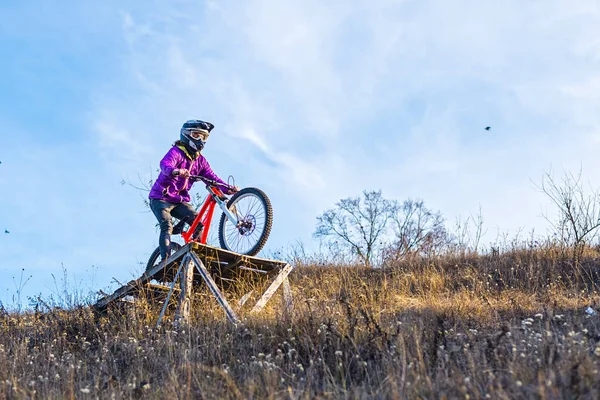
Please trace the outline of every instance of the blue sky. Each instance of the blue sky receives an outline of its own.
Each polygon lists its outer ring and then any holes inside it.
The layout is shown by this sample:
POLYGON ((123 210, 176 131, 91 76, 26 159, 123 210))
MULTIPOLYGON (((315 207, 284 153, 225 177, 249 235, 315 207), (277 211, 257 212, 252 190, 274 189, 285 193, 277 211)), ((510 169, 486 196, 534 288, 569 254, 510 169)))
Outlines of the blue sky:
POLYGON ((0 301, 10 303, 21 270, 32 277, 23 295, 54 293, 53 275, 60 279, 63 270, 84 289, 106 288, 114 277, 124 282, 138 275, 157 241, 154 218, 142 205, 143 194, 120 182, 149 181, 185 119, 200 118, 216 124, 205 153, 215 171, 223 177, 234 175, 239 186, 259 186, 271 196, 275 210, 275 223, 268 247, 273 250, 301 240, 314 249, 315 218, 341 198, 358 195, 363 189, 382 189, 384 196, 401 200, 417 196, 446 217, 448 225, 481 209, 490 241, 500 232, 513 234, 521 229, 544 232, 548 224, 541 215, 549 203, 534 187, 545 171, 582 170, 586 180, 598 188, 600 132, 600 2, 588 0, 567 1, 377 0, 290 1, 262 0, 234 1, 118 1, 90 2, 37 0, 29 2, 4 1, 0 6, 0 188, 0 230, 0 260, 0 301))

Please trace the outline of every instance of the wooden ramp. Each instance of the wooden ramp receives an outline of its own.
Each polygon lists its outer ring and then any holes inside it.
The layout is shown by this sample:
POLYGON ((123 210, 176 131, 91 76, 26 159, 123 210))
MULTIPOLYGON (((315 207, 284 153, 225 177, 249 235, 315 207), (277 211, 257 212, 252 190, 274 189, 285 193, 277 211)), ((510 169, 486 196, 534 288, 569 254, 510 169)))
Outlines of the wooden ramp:
MULTIPOLYGON (((138 279, 131 281, 111 294, 100 299, 94 306, 96 310, 102 311, 112 303, 126 298, 144 296, 154 298, 165 297, 163 307, 156 326, 160 325, 170 299, 174 292, 179 292, 179 300, 175 320, 180 323, 189 321, 191 297, 194 286, 206 285, 225 312, 228 319, 235 324, 240 324, 240 319, 228 302, 223 291, 231 291, 261 283, 260 287, 266 287, 249 313, 257 313, 262 309, 283 283, 283 294, 286 308, 291 307, 291 293, 287 277, 294 268, 285 262, 243 255, 195 242, 191 242, 184 246, 167 260, 157 265, 138 279), (158 282, 170 282, 167 284, 151 284, 152 279, 158 282)), ((257 289, 253 289, 239 299, 237 304, 241 307, 257 289)))

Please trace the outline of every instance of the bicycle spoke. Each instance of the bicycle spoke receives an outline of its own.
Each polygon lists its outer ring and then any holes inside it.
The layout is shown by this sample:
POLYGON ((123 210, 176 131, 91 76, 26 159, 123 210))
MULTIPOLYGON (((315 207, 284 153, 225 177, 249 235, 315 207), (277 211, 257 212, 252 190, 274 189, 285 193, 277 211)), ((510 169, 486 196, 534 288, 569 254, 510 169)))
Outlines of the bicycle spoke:
POLYGON ((238 234, 237 229, 235 231, 234 229, 234 234, 232 240, 232 248, 239 252, 242 250, 239 245, 240 245, 240 243, 243 238, 243 236, 238 234))
POLYGON ((238 235, 235 239, 235 243, 239 252, 241 249, 237 245, 241 244, 240 243, 244 237, 242 235, 238 235))
MULTIPOLYGON (((244 218, 245 218, 249 215, 253 208, 254 207, 252 203, 251 203, 247 205, 246 204, 242 204, 245 206, 243 208, 244 210, 243 215, 244 213, 244 218)), ((253 203, 255 202, 257 201, 253 201, 253 203)))
POLYGON ((268 212, 264 201, 259 197, 252 193, 240 196, 233 204, 231 204, 228 208, 241 224, 239 227, 226 218, 223 223, 221 240, 223 241, 223 245, 228 249, 241 254, 245 254, 252 250, 264 235, 267 226, 268 212))
POLYGON ((254 212, 254 209, 257 204, 258 206, 262 205, 256 198, 253 203, 249 206, 248 214, 250 214, 250 212, 254 212))
POLYGON ((228 241, 228 242, 232 242, 234 240, 238 233, 236 228, 234 226, 232 230, 231 228, 231 232, 227 235, 228 241))

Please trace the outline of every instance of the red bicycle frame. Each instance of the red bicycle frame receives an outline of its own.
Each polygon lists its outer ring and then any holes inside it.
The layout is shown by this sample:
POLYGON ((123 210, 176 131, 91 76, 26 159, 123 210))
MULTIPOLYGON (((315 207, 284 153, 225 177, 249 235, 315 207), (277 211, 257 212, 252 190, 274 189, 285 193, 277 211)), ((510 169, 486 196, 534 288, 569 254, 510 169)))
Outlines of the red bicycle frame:
POLYGON ((203 230, 200 238, 199 243, 206 244, 210 227, 210 225, 216 204, 215 195, 222 199, 225 195, 221 190, 213 186, 211 186, 206 188, 210 192, 200 210, 189 229, 180 233, 186 244, 197 239, 193 239, 194 233, 200 222, 203 226, 203 230))

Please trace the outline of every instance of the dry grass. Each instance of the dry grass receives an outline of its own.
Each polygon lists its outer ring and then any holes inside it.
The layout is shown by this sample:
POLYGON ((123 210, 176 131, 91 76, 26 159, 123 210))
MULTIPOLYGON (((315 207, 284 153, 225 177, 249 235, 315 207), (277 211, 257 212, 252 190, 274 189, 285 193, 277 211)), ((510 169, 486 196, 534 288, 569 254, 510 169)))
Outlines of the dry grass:
POLYGON ((278 298, 259 316, 246 319, 244 326, 236 328, 224 321, 223 313, 208 295, 196 296, 192 326, 172 331, 168 323, 159 331, 152 330, 160 305, 111 310, 104 316, 96 316, 87 306, 69 310, 52 309, 42 313, 0 313, 0 398, 341 398, 596 398, 600 397, 600 315, 590 316, 583 311, 588 305, 599 306, 598 275, 600 264, 594 253, 587 254, 579 271, 574 268, 569 258, 557 249, 512 251, 498 256, 448 256, 435 259, 411 259, 381 270, 303 266, 290 275, 295 301, 293 312, 283 313, 278 298))

